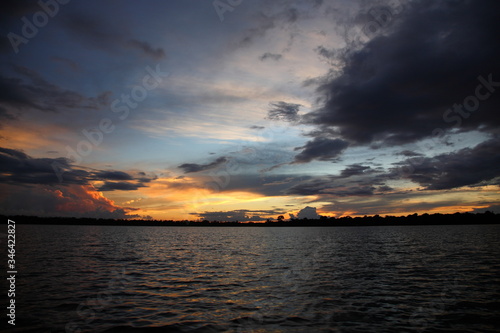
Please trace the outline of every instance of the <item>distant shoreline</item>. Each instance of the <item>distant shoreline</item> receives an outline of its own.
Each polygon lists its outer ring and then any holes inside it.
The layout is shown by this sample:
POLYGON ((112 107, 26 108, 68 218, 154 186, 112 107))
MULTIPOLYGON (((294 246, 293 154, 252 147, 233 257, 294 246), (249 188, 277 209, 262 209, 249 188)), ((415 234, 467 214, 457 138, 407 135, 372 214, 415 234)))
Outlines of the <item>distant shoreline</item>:
POLYGON ((281 221, 271 220, 264 222, 213 221, 184 221, 162 220, 126 220, 83 218, 51 217, 21 216, 2 216, 3 220, 11 219, 18 224, 43 225, 91 225, 114 226, 156 226, 160 227, 171 226, 196 227, 194 226, 211 227, 314 227, 321 226, 334 227, 357 226, 394 226, 417 225, 468 225, 491 224, 500 224, 500 214, 496 214, 491 212, 483 213, 465 213, 443 214, 424 214, 420 215, 414 214, 406 216, 384 216, 347 217, 335 218, 323 217, 319 219, 304 219, 282 220, 281 221))

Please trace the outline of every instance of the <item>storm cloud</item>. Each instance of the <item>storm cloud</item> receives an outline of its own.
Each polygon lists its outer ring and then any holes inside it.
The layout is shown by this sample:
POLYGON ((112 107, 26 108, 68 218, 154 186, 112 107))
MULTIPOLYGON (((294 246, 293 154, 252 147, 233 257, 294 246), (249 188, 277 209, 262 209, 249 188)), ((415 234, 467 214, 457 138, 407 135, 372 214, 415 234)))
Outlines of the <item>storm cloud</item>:
POLYGON ((122 171, 110 170, 101 170, 83 169, 75 168, 67 158, 38 158, 32 157, 19 150, 0 147, 0 182, 4 184, 31 185, 58 185, 62 186, 71 185, 90 185, 90 181, 104 181, 104 185, 99 188, 101 191, 120 190, 135 190, 141 187, 145 187, 144 183, 149 182, 156 177, 148 177, 140 173, 135 177, 128 173, 122 171))
MULTIPOLYGON (((500 117, 497 111, 500 106, 500 92, 495 92, 500 84, 500 46, 498 39, 500 24, 496 13, 500 12, 500 3, 496 1, 416 1, 408 4, 404 11, 397 16, 387 33, 376 36, 359 49, 341 53, 344 66, 340 74, 317 90, 326 102, 324 106, 306 115, 306 123, 335 129, 342 138, 360 146, 378 142, 389 145, 410 143, 433 135, 433 130, 437 128, 449 129, 452 125, 459 127, 462 131, 478 129, 485 131, 496 131, 500 125, 500 117), (463 113, 469 116, 461 115, 455 111, 454 104, 463 104, 467 96, 475 96, 478 90, 485 96, 475 111, 463 113), (461 117, 460 124, 456 117, 461 117), (484 88, 476 88, 482 84, 484 88)), ((319 46, 320 54, 326 53, 325 48, 319 46)), ((331 154, 325 150, 326 158, 331 154)))
POLYGON ((33 109, 48 112, 59 112, 77 109, 100 109, 108 103, 109 92, 105 92, 94 98, 86 97, 79 93, 62 88, 47 81, 37 72, 26 67, 22 66, 14 66, 14 71, 20 76, 19 78, 0 76, 0 106, 2 104, 10 110, 14 109, 21 110, 33 109))
POLYGON ((399 163, 400 167, 405 167, 411 171, 407 177, 414 182, 430 190, 441 190, 457 188, 465 186, 490 185, 500 185, 500 156, 498 153, 500 150, 500 139, 493 139, 482 143, 472 148, 465 148, 452 153, 442 154, 432 157, 412 159, 399 163))
POLYGON ((332 139, 321 137, 317 137, 312 140, 307 142, 304 146, 296 148, 294 150, 302 150, 299 154, 295 156, 295 163, 305 163, 313 161, 311 160, 329 161, 336 158, 340 156, 343 151, 349 146, 348 142, 341 139, 332 139))
POLYGON ((181 165, 177 166, 180 168, 185 172, 183 173, 192 173, 204 171, 212 169, 222 165, 226 163, 228 160, 225 156, 217 158, 214 162, 213 162, 206 164, 185 163, 181 165))

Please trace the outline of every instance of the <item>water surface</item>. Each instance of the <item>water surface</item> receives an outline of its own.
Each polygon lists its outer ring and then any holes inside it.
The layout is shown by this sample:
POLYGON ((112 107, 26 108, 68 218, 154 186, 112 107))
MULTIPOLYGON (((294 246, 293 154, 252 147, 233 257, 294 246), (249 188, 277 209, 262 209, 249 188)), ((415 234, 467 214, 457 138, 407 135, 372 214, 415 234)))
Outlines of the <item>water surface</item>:
POLYGON ((18 330, 40 332, 336 332, 498 332, 500 325, 500 225, 364 227, 245 227, 166 227, 50 226, 18 225, 17 230, 17 252, 18 273, 16 300, 18 330))

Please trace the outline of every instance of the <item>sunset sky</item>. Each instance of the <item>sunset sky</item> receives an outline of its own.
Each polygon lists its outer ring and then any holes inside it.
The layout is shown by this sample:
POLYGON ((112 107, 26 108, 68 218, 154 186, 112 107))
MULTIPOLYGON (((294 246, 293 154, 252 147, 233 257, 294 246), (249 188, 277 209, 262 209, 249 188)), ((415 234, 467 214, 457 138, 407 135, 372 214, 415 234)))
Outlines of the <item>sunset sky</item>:
POLYGON ((0 24, 0 214, 120 218, 189 219, 257 221, 284 215, 314 216, 403 215, 415 213, 500 211, 500 80, 500 1, 466 1, 262 0, 96 1, 64 0, 21 1, 2 1, 0 24))

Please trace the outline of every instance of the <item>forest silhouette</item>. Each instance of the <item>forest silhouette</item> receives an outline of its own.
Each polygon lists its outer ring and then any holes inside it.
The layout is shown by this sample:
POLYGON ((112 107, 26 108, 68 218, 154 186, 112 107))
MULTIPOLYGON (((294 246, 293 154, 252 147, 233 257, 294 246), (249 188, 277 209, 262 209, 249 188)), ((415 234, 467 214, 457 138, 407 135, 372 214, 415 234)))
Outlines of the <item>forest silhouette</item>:
POLYGON ((417 215, 417 213, 405 216, 395 216, 387 215, 383 217, 378 215, 359 217, 344 216, 339 218, 322 216, 318 219, 298 219, 284 220, 280 215, 276 220, 270 219, 264 222, 215 221, 194 221, 184 220, 180 221, 168 220, 140 220, 83 218, 69 217, 8 216, 2 216, 3 219, 9 219, 13 220, 18 224, 51 225, 94 225, 127 226, 214 226, 223 227, 227 226, 248 227, 252 226, 257 227, 298 227, 327 226, 331 227, 364 226, 393 226, 416 225, 453 225, 476 224, 500 224, 500 215, 487 210, 485 213, 465 213, 443 214, 438 213, 417 215))

